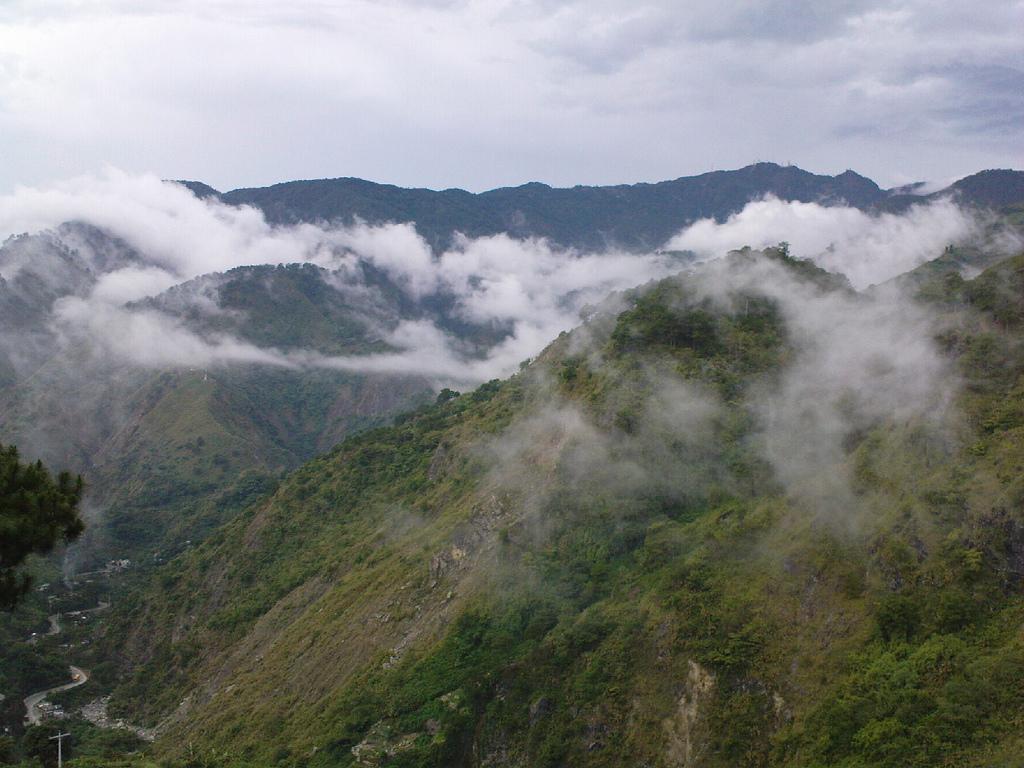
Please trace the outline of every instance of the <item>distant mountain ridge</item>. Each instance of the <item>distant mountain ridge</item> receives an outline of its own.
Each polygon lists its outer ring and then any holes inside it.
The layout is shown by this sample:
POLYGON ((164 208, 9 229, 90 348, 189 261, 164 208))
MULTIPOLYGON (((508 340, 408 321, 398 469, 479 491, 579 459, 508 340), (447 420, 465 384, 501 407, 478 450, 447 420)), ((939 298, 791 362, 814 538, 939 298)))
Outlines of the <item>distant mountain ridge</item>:
MULTIPOLYGON (((243 251, 271 261, 198 274, 163 290, 102 293, 105 278, 161 265, 160 252, 75 220, 0 243, 0 435, 34 457, 84 472, 91 525, 63 564, 90 592, 110 589, 110 611, 66 639, 21 640, 44 628, 57 590, 27 596, 36 617, 0 627, 0 724, 19 734, 23 696, 63 679, 68 658, 90 671, 90 686, 58 700, 73 719, 64 726, 93 739, 75 710, 86 699, 110 705, 110 717, 157 728, 151 757, 170 768, 478 765, 849 766, 1004 765, 1024 753, 1024 647, 1020 640, 1024 570, 1024 413, 1024 253, 1008 259, 987 235, 925 249, 937 257, 892 281, 906 290, 853 290, 846 279, 778 248, 736 250, 704 263, 681 252, 591 254, 500 242, 435 255, 436 281, 405 283, 407 273, 329 233, 314 263, 274 264, 278 251, 243 251), (550 332, 513 373, 460 395, 422 370, 434 336, 402 335, 400 326, 431 329, 468 368, 515 333, 519 314, 473 313, 474 302, 504 306, 506 295, 464 288, 509 274, 549 283, 583 325, 550 332), (603 263, 624 264, 622 289, 564 280, 542 260, 514 260, 533 251, 600 277, 603 263), (338 359, 409 349, 416 367, 362 366, 338 359), (89 574, 113 558, 131 561, 128 571, 89 585, 89 574), (154 320, 136 344, 107 344, 131 333, 129 318, 154 320), (194 343, 201 353, 150 357, 149 351, 194 343), (463 274, 457 267, 490 249, 494 259, 463 274), (75 307, 84 301, 104 321, 93 327, 75 307), (646 262, 676 273, 659 279, 634 266, 646 262), (37 667, 55 678, 29 682, 37 667)), ((921 183, 887 190, 852 171, 821 177, 792 167, 763 164, 655 184, 555 189, 539 183, 481 193, 402 189, 354 179, 310 181, 222 193, 200 182, 183 182, 198 198, 259 205, 270 222, 411 221, 436 249, 460 233, 543 237, 573 248, 657 248, 699 215, 722 219, 763 195, 892 213, 944 195, 1002 212, 979 215, 980 229, 1024 227, 1024 172, 984 171, 927 196, 921 183)), ((185 212, 257 220, 254 211, 211 210, 170 188, 185 212)), ((400 239, 395 257, 428 255, 400 239)))
MULTIPOLYGON (((103 561, 112 551, 131 559, 179 547, 225 519, 237 501, 254 492, 263 493, 277 476, 336 444, 350 432, 387 421, 393 414, 407 410, 432 396, 427 383, 412 376, 380 376, 243 364, 205 368, 171 363, 156 367, 106 355, 89 335, 65 339, 68 328, 54 325, 54 307, 61 301, 89 296, 104 276, 119 269, 148 265, 145 256, 114 236, 83 222, 70 222, 42 232, 10 237, 0 245, 0 431, 27 456, 85 473, 90 479, 87 507, 110 517, 93 518, 75 556, 87 565, 103 561)), ((357 354, 388 349, 378 335, 415 309, 401 302, 400 291, 367 267, 363 274, 374 290, 348 290, 345 281, 313 264, 285 266, 256 265, 203 275, 127 307, 157 313, 205 338, 230 333, 248 343, 284 349, 314 349, 325 354, 357 354)))
POLYGON ((863 210, 901 210, 917 202, 952 193, 968 204, 1001 208, 1024 200, 1024 171, 986 170, 960 180, 946 189, 929 195, 907 194, 913 185, 887 190, 851 169, 835 176, 815 174, 793 166, 759 163, 735 170, 721 170, 662 182, 625 185, 555 188, 538 182, 474 193, 459 189, 434 190, 381 184, 355 178, 290 181, 266 187, 237 189, 222 193, 198 181, 180 181, 200 198, 214 197, 232 205, 252 205, 262 210, 270 222, 280 224, 315 221, 415 222, 418 230, 435 249, 444 249, 457 231, 473 238, 503 233, 519 237, 542 236, 561 246, 592 250, 612 247, 634 250, 658 248, 687 224, 704 217, 723 220, 757 197, 773 195, 787 201, 818 202, 828 205, 845 203, 863 210))

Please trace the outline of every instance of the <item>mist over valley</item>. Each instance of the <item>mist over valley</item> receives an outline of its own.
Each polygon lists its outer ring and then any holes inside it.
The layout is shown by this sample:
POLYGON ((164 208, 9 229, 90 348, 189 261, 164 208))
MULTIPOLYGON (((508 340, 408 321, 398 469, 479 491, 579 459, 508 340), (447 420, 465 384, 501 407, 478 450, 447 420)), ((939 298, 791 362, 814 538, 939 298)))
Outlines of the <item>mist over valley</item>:
POLYGON ((146 3, 14 4, 0 12, 0 130, 12 160, 0 170, 0 765, 40 768, 524 768, 568 766, 674 768, 915 768, 1021 766, 1024 698, 1024 201, 1019 2, 963 10, 948 3, 854 2, 823 10, 799 4, 447 3, 146 3))

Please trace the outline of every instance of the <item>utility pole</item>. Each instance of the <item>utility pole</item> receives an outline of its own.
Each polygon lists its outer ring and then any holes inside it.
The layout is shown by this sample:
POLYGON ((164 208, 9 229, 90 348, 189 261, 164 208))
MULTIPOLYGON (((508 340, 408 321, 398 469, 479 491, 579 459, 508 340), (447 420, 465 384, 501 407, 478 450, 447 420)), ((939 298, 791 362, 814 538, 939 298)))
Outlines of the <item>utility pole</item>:
POLYGON ((70 733, 64 733, 59 730, 57 735, 53 737, 50 737, 50 740, 58 740, 58 768, 62 768, 62 746, 63 738, 70 736, 70 733))

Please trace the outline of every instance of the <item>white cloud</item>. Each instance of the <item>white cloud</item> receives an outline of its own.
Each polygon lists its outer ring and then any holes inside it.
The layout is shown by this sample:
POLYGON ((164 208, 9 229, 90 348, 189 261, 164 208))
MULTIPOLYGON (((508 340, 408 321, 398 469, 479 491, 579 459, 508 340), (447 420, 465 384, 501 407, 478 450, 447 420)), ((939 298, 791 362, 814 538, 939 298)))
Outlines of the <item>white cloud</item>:
POLYGON ((223 270, 243 264, 274 264, 313 260, 323 240, 322 230, 309 224, 288 228, 273 228, 265 221, 262 212, 250 207, 232 207, 200 200, 182 186, 163 182, 153 175, 131 175, 115 169, 109 169, 100 176, 84 176, 41 188, 22 187, 0 199, 0 232, 36 231, 68 221, 85 221, 116 235, 144 254, 148 261, 185 279, 207 272, 223 270))
MULTIPOLYGON (((581 310, 615 292, 679 271, 686 261, 668 254, 584 253, 556 249, 543 239, 516 240, 504 234, 475 239, 458 236, 450 250, 435 256, 412 223, 270 226, 259 210, 198 199, 178 185, 112 170, 99 177, 84 177, 43 189, 24 188, 0 199, 0 228, 17 231, 51 228, 66 220, 87 222, 116 236, 139 255, 134 261, 91 265, 100 274, 89 295, 64 298, 55 308, 54 328, 80 346, 89 340, 101 352, 145 366, 206 366, 247 362, 293 367, 323 367, 372 372, 421 374, 438 382, 466 384, 511 374, 522 360, 533 357, 558 334, 579 324, 581 310), (328 357, 316 351, 263 349, 229 336, 199 336, 170 315, 125 308, 127 303, 158 294, 173 285, 205 273, 245 265, 311 262, 332 270, 327 279, 334 287, 341 286, 356 305, 383 301, 373 288, 359 282, 358 258, 385 272, 414 302, 432 295, 450 303, 452 318, 502 333, 489 347, 455 338, 426 318, 399 320, 394 309, 365 316, 394 351, 377 354, 328 357)), ((854 209, 766 199, 752 203, 722 224, 701 220, 674 237, 669 246, 714 258, 743 245, 758 247, 788 239, 797 255, 811 257, 825 268, 846 273, 858 287, 889 278, 940 254, 945 244, 974 235, 980 225, 949 200, 915 208, 904 215, 869 215, 854 209)), ((209 311, 213 294, 198 297, 209 311)))
POLYGON ((788 241, 795 256, 810 259, 825 269, 846 275, 857 289, 890 279, 940 255, 946 245, 978 236, 980 225, 976 218, 948 199, 909 209, 905 214, 868 214, 854 208, 839 206, 826 207, 815 203, 785 202, 771 197, 749 203, 721 224, 711 219, 698 221, 670 240, 666 247, 693 251, 704 256, 716 256, 731 249, 747 246, 761 248, 788 241))
POLYGON ((579 310, 613 292, 679 269, 679 260, 659 254, 583 254, 557 250, 543 240, 516 240, 505 235, 474 239, 459 237, 453 248, 435 257, 412 223, 271 226, 257 209, 198 199, 180 185, 110 169, 100 177, 82 177, 45 188, 22 188, 0 199, 0 231, 33 231, 55 228, 64 221, 83 221, 116 236, 138 254, 140 261, 104 272, 100 263, 90 265, 99 276, 88 298, 66 298, 56 307, 55 324, 64 337, 81 343, 88 334, 102 352, 146 366, 208 365, 253 362, 275 365, 328 367, 377 372, 418 373, 439 381, 471 383, 509 374, 561 332, 579 324, 579 310), (201 338, 171 317, 152 311, 129 311, 123 305, 159 293, 180 282, 208 273, 246 265, 310 262, 334 271, 327 279, 353 296, 366 290, 353 267, 358 257, 386 273, 413 301, 437 293, 453 299, 455 315, 472 324, 499 327, 508 333, 491 348, 472 348, 422 319, 379 329, 382 339, 399 351, 389 353, 329 358, 314 352, 263 350, 229 337, 201 338))
POLYGON ((158 294, 181 282, 179 277, 159 267, 125 267, 100 276, 92 292, 92 297, 105 304, 121 305, 158 294))
POLYGON ((781 312, 792 352, 779 375, 754 384, 747 401, 759 424, 756 444, 771 463, 787 491, 835 520, 843 520, 857 507, 847 474, 848 438, 882 423, 915 424, 927 427, 931 439, 944 440, 949 436, 951 406, 958 381, 949 359, 939 352, 934 340, 939 321, 928 308, 915 304, 892 285, 867 295, 840 291, 827 292, 795 277, 792 271, 761 257, 741 261, 719 260, 701 267, 692 284, 699 290, 721 302, 732 302, 737 292, 765 296, 775 301, 781 312))
POLYGON ((162 368, 185 367, 211 367, 224 364, 247 363, 297 368, 299 362, 275 350, 263 349, 228 336, 217 336, 211 339, 204 339, 184 327, 173 318, 156 311, 131 311, 100 301, 68 297, 58 301, 54 311, 54 323, 60 334, 77 349, 105 355, 143 367, 162 368))
POLYGON ((609 293, 676 272, 681 266, 679 259, 657 254, 580 254, 556 250, 543 240, 516 240, 504 235, 476 239, 460 238, 453 249, 426 263, 420 258, 418 246, 408 262, 401 261, 401 252, 375 253, 374 263, 381 258, 401 283, 406 283, 415 297, 426 284, 455 298, 455 314, 477 325, 499 324, 511 331, 500 341, 487 349, 474 349, 425 320, 402 322, 384 339, 400 352, 360 356, 326 358, 318 356, 303 358, 306 364, 372 372, 419 373, 441 383, 471 384, 512 373, 522 361, 534 356, 559 334, 578 325, 582 308, 605 298, 609 293))
POLYGON ((352 250, 368 260, 405 288, 412 297, 419 298, 437 290, 437 274, 431 249, 417 232, 413 223, 394 223, 383 226, 372 226, 358 221, 354 226, 334 229, 324 236, 325 240, 352 250))

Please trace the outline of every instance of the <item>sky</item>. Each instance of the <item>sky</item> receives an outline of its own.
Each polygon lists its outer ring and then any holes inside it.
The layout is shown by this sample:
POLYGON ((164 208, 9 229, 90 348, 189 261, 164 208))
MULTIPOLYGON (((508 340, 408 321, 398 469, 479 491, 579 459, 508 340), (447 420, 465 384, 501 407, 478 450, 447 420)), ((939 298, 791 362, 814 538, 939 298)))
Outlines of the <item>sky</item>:
POLYGON ((353 176, 405 186, 481 190, 536 180, 559 186, 653 181, 763 161, 791 163, 822 174, 854 169, 888 187, 920 180, 939 185, 984 168, 1024 166, 1024 1, 969 2, 942 0, 694 0, 690 2, 618 0, 362 0, 263 2, 228 0, 0 0, 0 193, 116 168, 126 172, 202 180, 222 190, 301 178, 353 176))

